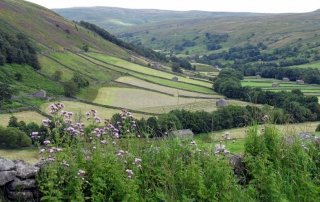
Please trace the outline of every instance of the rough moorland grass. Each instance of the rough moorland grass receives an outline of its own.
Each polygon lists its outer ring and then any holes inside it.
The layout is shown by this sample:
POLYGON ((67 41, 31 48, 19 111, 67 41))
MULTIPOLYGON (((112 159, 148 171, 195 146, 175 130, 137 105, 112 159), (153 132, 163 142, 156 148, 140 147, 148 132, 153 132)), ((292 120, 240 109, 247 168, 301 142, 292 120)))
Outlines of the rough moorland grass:
MULTIPOLYGON (((85 113, 93 109, 98 111, 98 116, 100 117, 107 118, 111 118, 114 114, 122 112, 120 111, 122 110, 107 108, 101 107, 88 104, 80 102, 72 101, 63 101, 63 102, 65 106, 65 110, 73 112, 77 115, 74 117, 78 117, 78 119, 81 114, 82 116, 81 121, 86 122, 85 113)), ((47 112, 49 111, 49 105, 53 103, 47 103, 43 105, 42 104, 41 109, 42 111, 47 112)), ((135 113, 133 113, 135 117, 140 118, 147 118, 150 116, 141 114, 135 113)))
POLYGON ((193 92, 182 90, 177 89, 164 86, 156 84, 151 83, 134 77, 128 76, 125 76, 118 78, 116 81, 127 84, 148 89, 154 90, 162 92, 171 94, 177 96, 184 96, 197 97, 202 98, 200 97, 213 98, 218 98, 223 96, 216 95, 212 95, 204 94, 193 92))
POLYGON ((30 148, 28 149, 11 150, 7 149, 0 149, 0 157, 9 159, 14 160, 23 160, 29 163, 33 164, 39 161, 39 152, 38 148, 30 148))
POLYGON ((33 111, 23 111, 25 112, 20 112, 9 114, 0 114, 0 125, 3 126, 7 126, 10 118, 12 115, 18 118, 18 121, 23 121, 27 123, 36 122, 34 123, 41 124, 42 122, 42 120, 46 118, 38 113, 33 111))
POLYGON ((172 79, 175 76, 179 78, 179 81, 182 81, 187 83, 194 84, 210 88, 213 86, 210 82, 205 82, 197 80, 190 79, 165 72, 157 70, 142 66, 117 58, 106 55, 99 54, 95 53, 87 53, 91 56, 109 63, 119 66, 123 67, 122 68, 138 72, 150 75, 164 78, 168 79, 172 79))
POLYGON ((173 105, 177 105, 184 104, 193 103, 201 101, 207 101, 206 99, 196 98, 184 98, 171 96, 159 93, 146 90, 130 88, 102 87, 104 88, 100 88, 97 97, 94 102, 107 105, 132 109, 136 109, 140 110, 149 107, 163 107, 173 105))

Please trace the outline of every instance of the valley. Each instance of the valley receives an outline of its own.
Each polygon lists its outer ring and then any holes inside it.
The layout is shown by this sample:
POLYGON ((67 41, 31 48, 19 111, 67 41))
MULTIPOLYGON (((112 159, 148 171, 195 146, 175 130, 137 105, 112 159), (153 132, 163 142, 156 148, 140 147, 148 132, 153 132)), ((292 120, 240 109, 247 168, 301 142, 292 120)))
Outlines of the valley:
POLYGON ((111 7, 83 7, 51 9, 23 0, 1 0, 0 5, 0 201, 109 201, 316 201, 319 197, 320 87, 320 11, 276 14, 243 12, 177 11, 151 9, 130 9, 111 7))

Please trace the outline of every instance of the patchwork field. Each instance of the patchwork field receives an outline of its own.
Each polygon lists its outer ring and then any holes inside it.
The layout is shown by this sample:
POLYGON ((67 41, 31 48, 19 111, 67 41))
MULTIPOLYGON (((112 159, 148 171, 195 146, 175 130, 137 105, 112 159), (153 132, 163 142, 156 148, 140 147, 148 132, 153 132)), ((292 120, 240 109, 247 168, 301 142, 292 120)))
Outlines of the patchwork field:
MULTIPOLYGON (((83 57, 96 64, 99 64, 100 66, 113 71, 120 73, 124 75, 128 75, 144 80, 148 82, 157 84, 173 88, 180 89, 193 92, 196 92, 208 94, 216 94, 212 89, 212 84, 210 83, 211 88, 182 82, 177 82, 173 81, 170 79, 163 78, 133 71, 123 68, 119 66, 114 66, 113 64, 99 60, 99 61, 92 57, 85 55, 80 55, 83 57)), ((144 68, 149 69, 151 68, 144 67, 144 68)), ((204 81, 200 81, 198 82, 202 82, 204 81)), ((198 80, 193 80, 196 81, 198 80)))
POLYGON ((217 95, 210 95, 193 92, 182 90, 177 89, 159 85, 155 84, 133 77, 128 76, 124 76, 117 79, 116 81, 138 87, 157 91, 170 94, 176 96, 186 96, 204 98, 220 98, 223 96, 217 95))
POLYGON ((285 90, 283 91, 288 91, 296 89, 300 89, 301 91, 307 95, 320 95, 320 85, 308 84, 297 84, 294 82, 284 82, 280 80, 272 79, 258 79, 250 77, 246 78, 242 81, 241 82, 242 86, 257 87, 259 87, 265 90, 276 91, 280 91, 285 90), (278 83, 280 87, 272 87, 273 82, 274 83, 278 83))
POLYGON ((36 123, 41 124, 43 119, 47 118, 38 113, 33 111, 23 111, 25 112, 20 112, 9 114, 0 114, 0 126, 7 126, 10 118, 12 115, 18 118, 18 121, 23 121, 27 123, 35 122, 36 123))
POLYGON ((107 63, 110 63, 114 65, 119 66, 127 70, 134 71, 140 73, 162 78, 169 79, 173 79, 171 78, 176 77, 180 80, 179 81, 191 84, 199 85, 204 87, 211 88, 212 86, 211 82, 208 81, 208 82, 191 79, 161 71, 146 67, 132 63, 129 62, 125 60, 106 55, 94 53, 86 53, 90 56, 103 61, 107 63))
MULTIPOLYGON (((80 121, 86 122, 85 115, 86 112, 92 110, 92 109, 97 110, 98 114, 99 117, 107 119, 111 118, 114 114, 119 113, 122 111, 118 109, 107 108, 93 105, 92 105, 80 102, 72 101, 61 101, 65 106, 65 111, 70 111, 74 113, 76 118, 77 118, 77 122, 78 121, 80 117, 80 121)), ((49 105, 53 103, 47 103, 41 106, 41 110, 47 112, 49 111, 49 105)), ((136 118, 145 118, 149 117, 148 115, 133 113, 133 116, 136 118)))
MULTIPOLYGON (((171 111, 175 109, 183 109, 193 111, 199 111, 203 110, 209 112, 217 110, 216 103, 217 99, 191 98, 172 96, 167 95, 160 93, 147 90, 130 88, 104 87, 99 89, 98 96, 93 102, 101 104, 131 109, 152 113, 165 113, 171 111)), ((233 100, 229 100, 229 104, 234 105, 239 105, 243 106, 250 105, 250 103, 233 100)))

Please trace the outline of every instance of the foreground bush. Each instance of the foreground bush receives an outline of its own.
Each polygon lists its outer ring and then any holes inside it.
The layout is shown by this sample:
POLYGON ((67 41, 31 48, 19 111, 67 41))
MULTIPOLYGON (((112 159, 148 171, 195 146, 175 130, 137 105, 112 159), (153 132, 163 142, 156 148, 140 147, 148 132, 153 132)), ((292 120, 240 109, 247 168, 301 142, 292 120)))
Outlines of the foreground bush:
POLYGON ((222 154, 215 154, 210 147, 203 147, 194 141, 169 138, 165 139, 154 139, 138 138, 135 129, 135 123, 131 118, 131 113, 124 111, 121 115, 116 127, 108 122, 98 125, 102 121, 94 110, 87 113, 87 119, 94 119, 89 128, 79 123, 71 124, 72 113, 60 111, 64 106, 59 104, 52 107, 52 113, 58 115, 51 121, 45 120, 44 124, 50 128, 51 138, 43 142, 45 146, 41 152, 46 163, 39 174, 38 181, 42 201, 240 201, 317 201, 320 196, 320 185, 319 146, 311 142, 303 143, 293 137, 289 138, 282 138, 277 131, 268 126, 260 135, 255 127, 249 132, 246 140, 244 160, 246 169, 242 176, 234 176, 232 167, 229 163, 229 157, 222 154), (240 184, 239 177, 242 179, 240 184))
POLYGON ((30 138, 23 132, 16 128, 6 128, 0 127, 0 147, 8 148, 13 149, 31 146, 32 142, 30 138))

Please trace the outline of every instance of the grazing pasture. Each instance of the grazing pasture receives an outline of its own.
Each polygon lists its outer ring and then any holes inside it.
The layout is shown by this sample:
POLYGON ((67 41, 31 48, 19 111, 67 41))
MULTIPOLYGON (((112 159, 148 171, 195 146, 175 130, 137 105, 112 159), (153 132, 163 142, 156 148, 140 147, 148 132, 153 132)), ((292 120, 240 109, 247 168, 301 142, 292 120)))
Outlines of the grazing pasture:
POLYGON ((37 163, 38 162, 40 157, 38 148, 30 148, 26 149, 13 150, 9 149, 0 149, 0 157, 12 160, 20 160, 22 159, 27 162, 31 164, 37 163))
POLYGON ((252 77, 248 77, 241 81, 242 86, 254 87, 258 87, 264 89, 264 90, 275 91, 282 91, 282 90, 286 91, 290 91, 295 89, 299 89, 304 93, 307 95, 320 95, 320 85, 310 84, 297 84, 294 82, 285 82, 281 80, 271 79, 264 79, 266 78, 257 79, 252 77), (276 87, 272 87, 272 83, 276 83, 280 86, 276 87))
POLYGON ((47 118, 38 113, 33 111, 22 111, 24 112, 19 112, 8 114, 0 114, 0 126, 7 126, 9 121, 10 117, 13 116, 17 117, 18 121, 23 121, 27 123, 36 122, 34 123, 41 124, 42 122, 42 120, 47 118))
POLYGON ((213 87, 212 86, 211 82, 201 81, 188 78, 161 71, 143 66, 136 64, 128 62, 128 61, 117 58, 111 56, 95 53, 86 53, 89 55, 97 59, 104 61, 104 62, 113 64, 124 69, 136 72, 153 76, 167 79, 171 79, 174 77, 178 77, 179 81, 191 84, 193 84, 209 88, 213 87))
POLYGON ((117 79, 116 81, 138 87, 152 90, 170 94, 176 96, 186 96, 204 98, 220 98, 223 96, 217 95, 212 95, 204 94, 193 92, 182 90, 177 89, 164 86, 152 83, 133 77, 128 76, 124 76, 117 79))
MULTIPOLYGON (((122 111, 118 109, 107 108, 84 103, 75 101, 62 101, 62 102, 65 106, 64 110, 73 112, 74 114, 75 112, 75 118, 76 116, 78 122, 79 118, 81 121, 86 122, 85 113, 88 111, 93 110, 91 109, 97 110, 98 114, 99 117, 108 119, 112 117, 114 114, 119 113, 122 111)), ((47 103, 43 105, 42 104, 41 109, 42 111, 47 112, 49 111, 49 105, 53 103, 47 103)), ((150 116, 142 114, 137 113, 133 113, 133 116, 136 118, 146 118, 150 116)))
MULTIPOLYGON (((102 60, 98 60, 93 57, 86 55, 81 55, 81 57, 85 58, 95 64, 98 64, 100 67, 120 73, 123 75, 128 75, 153 83, 173 88, 180 89, 193 92, 196 92, 208 94, 216 94, 212 89, 212 85, 213 84, 209 83, 211 87, 206 87, 192 84, 188 83, 172 81, 171 79, 163 78, 133 71, 123 68, 119 66, 115 66, 111 63, 107 62, 105 62, 102 60)), ((146 67, 145 67, 147 69, 151 69, 146 67)), ((171 76, 174 77, 174 75, 171 76)), ((163 71, 158 71, 161 72, 163 71)))

